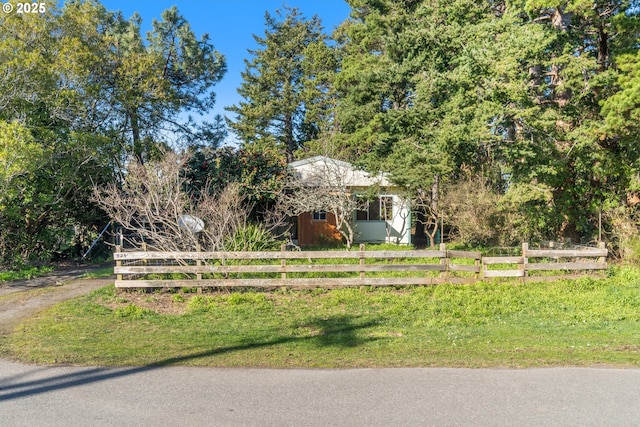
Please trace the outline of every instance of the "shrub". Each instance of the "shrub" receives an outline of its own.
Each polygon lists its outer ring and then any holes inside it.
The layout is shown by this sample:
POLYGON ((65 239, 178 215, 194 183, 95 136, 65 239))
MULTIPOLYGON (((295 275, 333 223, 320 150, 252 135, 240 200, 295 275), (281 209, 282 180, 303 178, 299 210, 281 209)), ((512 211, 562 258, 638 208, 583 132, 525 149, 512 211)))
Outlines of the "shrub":
POLYGON ((553 234, 553 230, 559 225, 554 223, 553 219, 557 217, 551 188, 543 184, 527 184, 519 183, 511 185, 505 194, 498 202, 501 222, 500 227, 500 244, 509 245, 526 241, 540 241, 553 234))
POLYGON ((485 178, 479 175, 468 175, 465 179, 452 185, 443 196, 442 207, 446 220, 453 226, 451 238, 463 244, 470 245, 484 245, 496 243, 498 239, 496 223, 499 216, 498 203, 500 196, 486 182, 485 178))
POLYGON ((640 231, 638 227, 640 223, 637 213, 633 207, 623 206, 618 206, 613 208, 607 209, 603 212, 603 218, 609 225, 612 230, 608 233, 612 244, 612 248, 617 255, 624 261, 635 264, 640 264, 640 231))
POLYGON ((270 251, 279 249, 280 244, 267 229, 260 225, 249 224, 242 227, 238 228, 234 234, 225 240, 225 249, 232 251, 270 251))

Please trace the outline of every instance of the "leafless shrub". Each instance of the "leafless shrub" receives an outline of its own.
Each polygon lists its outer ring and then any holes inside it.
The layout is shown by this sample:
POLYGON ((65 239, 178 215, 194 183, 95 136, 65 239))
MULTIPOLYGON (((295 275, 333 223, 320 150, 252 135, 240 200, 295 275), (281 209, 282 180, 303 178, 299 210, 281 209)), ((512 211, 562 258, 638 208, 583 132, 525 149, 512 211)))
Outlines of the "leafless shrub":
POLYGON ((611 231, 607 232, 609 238, 612 244, 612 249, 617 253, 618 257, 628 262, 635 263, 640 263, 640 219, 635 207, 622 205, 603 211, 603 220, 610 225, 611 231))
POLYGON ((225 250, 225 237, 234 235, 240 227, 246 226, 247 216, 247 207, 239 190, 238 184, 232 183, 219 193, 211 195, 209 191, 202 191, 199 198, 190 197, 185 190, 185 178, 182 172, 186 159, 174 153, 167 153, 162 160, 141 164, 133 160, 129 162, 122 183, 114 183, 102 188, 94 188, 94 199, 113 221, 128 231, 130 243, 135 247, 139 247, 144 243, 149 250, 168 251, 191 251, 199 249, 212 251, 225 250))
POLYGON ((495 243, 498 238, 498 231, 496 224, 499 213, 498 202, 501 196, 491 189, 482 176, 467 174, 465 178, 448 187, 442 198, 441 208, 446 222, 452 225, 452 238, 462 243, 477 244, 486 244, 495 243))
POLYGON ((204 196, 198 203, 194 212, 196 216, 202 219, 206 226, 201 234, 201 241, 206 248, 213 251, 220 250, 227 250, 226 243, 229 237, 235 235, 239 229, 247 226, 248 211, 245 202, 245 198, 240 192, 240 186, 236 183, 230 183, 219 193, 212 196, 204 196))
POLYGON ((422 227, 431 247, 435 247, 436 237, 440 220, 439 203, 438 196, 434 199, 433 189, 430 193, 421 189, 411 200, 411 206, 416 215, 416 225, 422 227))

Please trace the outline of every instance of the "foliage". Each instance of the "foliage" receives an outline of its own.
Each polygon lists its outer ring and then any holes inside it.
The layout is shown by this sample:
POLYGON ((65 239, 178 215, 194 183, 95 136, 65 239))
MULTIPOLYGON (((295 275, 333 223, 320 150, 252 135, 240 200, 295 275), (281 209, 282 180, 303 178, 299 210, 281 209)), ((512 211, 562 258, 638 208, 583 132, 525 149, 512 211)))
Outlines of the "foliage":
POLYGON ((553 236, 553 223, 549 224, 549 220, 554 222, 556 209, 553 204, 553 197, 550 189, 542 184, 522 184, 511 185, 504 196, 499 200, 498 205, 502 218, 500 238, 500 245, 508 246, 522 242, 547 240, 553 236))
POLYGON ((0 60, 5 68, 0 80, 0 164, 4 167, 0 180, 0 264, 8 265, 36 260, 49 260, 53 255, 82 251, 76 230, 100 231, 109 219, 91 200, 93 187, 116 182, 118 173, 129 153, 144 161, 158 153, 157 147, 177 140, 166 140, 168 134, 196 143, 204 139, 211 144, 219 144, 221 118, 216 129, 183 120, 184 112, 204 113, 212 107, 214 98, 211 88, 222 76, 225 70, 224 58, 214 49, 206 36, 198 40, 176 8, 168 10, 155 22, 145 42, 140 33, 141 18, 136 15, 128 22, 118 13, 109 12, 95 0, 47 5, 47 14, 1 14, 0 19, 0 60))
POLYGON ((612 225, 607 234, 613 250, 618 252, 618 257, 625 261, 636 264, 640 263, 640 224, 636 210, 632 208, 622 206, 618 206, 606 210, 603 214, 605 221, 612 225))
POLYGON ((186 190, 193 195, 198 198, 205 189, 210 192, 218 192, 225 188, 229 183, 238 183, 240 192, 246 197, 247 202, 260 212, 265 210, 275 202, 276 196, 281 190, 286 176, 286 166, 283 160, 275 153, 268 151, 258 151, 249 146, 245 149, 237 149, 230 146, 217 149, 204 148, 193 150, 185 166, 186 190))
POLYGON ((308 48, 310 55, 317 55, 325 39, 321 32, 320 21, 317 16, 307 19, 303 17, 298 9, 285 7, 274 15, 265 12, 265 37, 253 36, 260 49, 248 50, 252 60, 245 60, 246 68, 242 74, 243 82, 237 92, 245 99, 236 105, 226 109, 236 115, 235 119, 229 121, 229 125, 237 135, 245 148, 255 146, 255 151, 277 151, 288 162, 293 161, 293 153, 307 140, 313 137, 317 132, 317 125, 311 116, 314 107, 322 94, 315 77, 304 63, 308 48))
POLYGON ((28 130, 16 121, 7 126, 1 138, 3 148, 0 156, 7 174, 3 179, 0 208, 0 263, 7 265, 38 259, 46 260, 53 254, 63 250, 72 243, 78 229, 83 225, 91 229, 101 229, 107 221, 103 213, 88 201, 92 182, 98 184, 113 178, 114 172, 109 158, 95 156, 98 151, 108 154, 111 147, 102 139, 72 132, 62 138, 56 138, 52 135, 28 130), (34 132, 39 138, 39 142, 35 141, 34 132))
POLYGON ((187 149, 193 154, 183 173, 185 189, 194 196, 221 194, 227 183, 237 183, 251 220, 260 220, 277 206, 277 196, 284 185, 285 165, 296 156, 319 154, 353 162, 372 172, 384 171, 413 197, 417 233, 434 237, 439 218, 450 217, 449 227, 472 241, 536 239, 551 236, 590 241, 595 236, 599 212, 622 254, 635 238, 633 228, 618 224, 635 224, 640 197, 638 136, 640 8, 637 1, 555 2, 544 0, 478 2, 470 0, 434 1, 348 0, 353 13, 327 40, 318 17, 305 18, 295 7, 265 14, 265 34, 254 37, 259 47, 250 51, 239 92, 244 101, 227 109, 235 115, 227 123, 240 139, 241 149, 217 149, 227 132, 222 116, 209 123, 196 123, 189 114, 206 114, 215 103, 214 87, 226 71, 225 60, 206 35, 197 36, 175 7, 164 12, 145 36, 141 33, 142 17, 110 12, 97 1, 77 1, 48 6, 46 14, 0 14, 0 61, 5 69, 0 78, 0 265, 47 259, 80 246, 77 230, 98 231, 109 219, 91 200, 93 188, 123 185, 123 172, 131 158, 142 164, 160 160, 164 151, 187 149), (466 170, 484 184, 472 196, 500 197, 495 206, 447 201, 447 196, 468 186, 466 170), (487 224, 496 224, 497 235, 491 235, 487 224))
MULTIPOLYGON (((635 52, 636 55, 630 54, 621 55, 618 61, 618 65, 620 72, 617 79, 617 84, 621 89, 603 102, 603 114, 605 118, 605 129, 615 135, 625 139, 625 145, 630 142, 632 138, 637 138, 639 129, 638 124, 640 121, 640 52, 635 52)), ((610 137, 606 133, 602 137, 610 137)))
POLYGON ((233 251, 270 251, 279 249, 280 245, 280 242, 276 240, 274 236, 265 226, 254 224, 247 224, 237 229, 233 235, 227 237, 224 246, 226 250, 233 251))
MULTIPOLYGON (((555 230, 573 238, 583 237, 590 238, 595 232, 597 210, 608 205, 624 205, 626 191, 637 157, 633 150, 624 145, 618 132, 606 132, 609 111, 616 103, 617 82, 629 71, 618 65, 628 52, 637 50, 636 42, 639 29, 637 17, 639 10, 634 2, 603 1, 590 4, 581 1, 569 2, 561 6, 545 1, 527 2, 524 12, 542 26, 547 44, 534 64, 529 81, 538 114, 524 121, 520 136, 516 135, 512 147, 505 147, 504 154, 519 152, 526 156, 519 162, 512 162, 513 179, 524 182, 535 178, 538 183, 547 185, 552 193, 555 214, 565 220, 560 224, 555 224, 555 230)), ((507 159, 517 160, 509 155, 507 159)))
POLYGON ((485 178, 480 175, 467 175, 465 179, 451 184, 444 192, 442 203, 442 211, 447 222, 452 228, 449 238, 454 241, 464 245, 478 246, 495 245, 498 239, 499 231, 500 214, 498 204, 501 196, 487 184, 485 178))
MULTIPOLYGON (((211 89, 224 75, 226 68, 224 56, 217 52, 206 34, 198 39, 185 19, 175 7, 162 12, 161 20, 153 20, 152 27, 144 39, 140 32, 142 18, 136 14, 127 21, 119 14, 103 12, 105 31, 99 35, 101 65, 92 76, 98 81, 100 94, 106 97, 107 108, 98 113, 111 117, 105 124, 104 131, 114 133, 127 148, 127 153, 143 162, 153 155, 153 146, 166 135, 172 135, 176 140, 170 142, 204 143, 215 145, 220 144, 220 117, 213 123, 196 124, 190 116, 185 120, 185 113, 205 113, 211 109, 215 101, 215 95, 211 89)), ((68 8, 84 6, 76 6, 72 3, 68 8)))
POLYGON ((340 128, 332 137, 340 158, 359 162, 371 171, 388 170, 395 182, 414 191, 423 223, 434 224, 439 216, 440 185, 454 187, 465 180, 460 168, 470 167, 499 192, 509 188, 502 209, 518 223, 499 238, 505 242, 519 236, 541 237, 551 234, 578 239, 592 239, 599 207, 624 205, 639 165, 635 139, 637 38, 640 28, 637 16, 640 10, 635 2, 567 2, 561 5, 545 1, 513 3, 460 0, 445 2, 406 2, 351 0, 352 19, 344 23, 335 36, 339 46, 340 70, 332 81, 339 96, 335 116, 340 128), (543 189, 534 200, 523 197, 528 185, 543 189))
POLYGON ((8 282, 18 280, 28 279, 29 280, 36 277, 45 275, 51 272, 53 268, 49 266, 42 267, 23 267, 18 270, 0 272, 0 282, 8 282))

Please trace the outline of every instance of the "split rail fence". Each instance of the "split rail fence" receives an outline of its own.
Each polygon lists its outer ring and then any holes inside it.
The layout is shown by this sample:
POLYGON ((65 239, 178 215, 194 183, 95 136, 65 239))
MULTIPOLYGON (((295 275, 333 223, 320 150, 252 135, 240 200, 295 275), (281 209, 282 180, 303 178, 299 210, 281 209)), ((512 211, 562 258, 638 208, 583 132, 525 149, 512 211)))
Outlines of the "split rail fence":
POLYGON ((572 278, 607 268, 607 251, 602 244, 597 248, 574 250, 555 249, 545 250, 530 250, 525 242, 522 246, 522 255, 505 257, 483 257, 480 252, 447 250, 443 243, 438 250, 367 251, 362 244, 359 251, 286 251, 284 247, 278 252, 162 252, 144 251, 122 252, 118 247, 114 254, 116 281, 116 288, 241 287, 328 287, 371 286, 425 285, 443 283, 471 283, 488 278, 516 277, 523 281, 554 280, 560 278, 572 278))

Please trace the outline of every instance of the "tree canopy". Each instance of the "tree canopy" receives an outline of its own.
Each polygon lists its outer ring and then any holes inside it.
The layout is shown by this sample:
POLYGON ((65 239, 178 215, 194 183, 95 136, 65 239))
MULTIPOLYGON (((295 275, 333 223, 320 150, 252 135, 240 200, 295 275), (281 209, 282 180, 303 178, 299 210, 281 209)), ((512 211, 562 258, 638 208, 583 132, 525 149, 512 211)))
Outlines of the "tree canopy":
POLYGON ((165 11, 144 40, 140 32, 141 17, 135 15, 127 21, 120 13, 107 11, 98 1, 88 0, 48 6, 47 14, 0 14, 0 162, 3 168, 0 182, 0 264, 10 265, 36 259, 49 259, 53 254, 63 252, 75 243, 79 246, 86 243, 77 241, 85 229, 94 232, 110 219, 92 200, 92 187, 118 181, 121 169, 130 156, 142 162, 153 156, 159 146, 205 143, 215 146, 221 142, 220 118, 215 129, 184 116, 190 112, 199 114, 210 111, 215 98, 211 87, 222 78, 226 69, 224 57, 216 51, 205 34, 198 39, 175 7, 165 11))
POLYGON ((321 85, 307 60, 321 54, 326 36, 322 33, 319 17, 315 16, 310 19, 305 19, 297 8, 285 8, 273 14, 265 12, 265 30, 264 37, 253 35, 260 48, 247 51, 253 58, 245 60, 246 70, 242 73, 243 81, 237 92, 244 98, 239 104, 226 108, 231 112, 236 114, 236 118, 229 121, 229 125, 236 133, 243 144, 268 149, 278 149, 289 163, 293 160, 294 153, 306 141, 315 137, 319 126, 312 113, 322 94, 321 85))
POLYGON ((611 1, 528 2, 420 1, 383 1, 351 0, 352 16, 334 36, 339 43, 341 64, 333 82, 340 99, 335 111, 340 133, 333 136, 334 146, 344 159, 353 160, 369 169, 390 171, 395 182, 416 193, 427 192, 433 202, 438 200, 433 184, 452 187, 462 178, 461 170, 474 169, 499 193, 504 194, 503 209, 516 209, 531 218, 520 238, 555 238, 564 236, 578 239, 593 236, 599 210, 626 204, 637 175, 637 150, 631 141, 637 137, 635 92, 640 9, 637 2, 611 1))
POLYGON ((220 192, 230 182, 236 183, 244 199, 264 210, 272 206, 285 181, 286 162, 318 153, 351 162, 374 173, 383 170, 413 201, 418 235, 422 229, 433 244, 438 220, 453 235, 472 244, 511 244, 519 240, 568 238, 587 241, 595 238, 600 217, 613 241, 640 239, 640 124, 640 2, 633 0, 503 0, 484 2, 468 0, 348 0, 352 14, 329 36, 317 16, 306 17, 295 7, 265 13, 264 34, 254 36, 258 48, 248 50, 237 105, 226 106, 231 117, 216 116, 210 124, 196 117, 210 112, 215 100, 214 88, 226 72, 225 59, 206 34, 196 35, 176 7, 163 12, 143 36, 141 16, 125 17, 92 0, 50 6, 46 14, 0 14, 0 264, 9 265, 33 259, 48 259, 77 243, 82 230, 94 232, 111 218, 92 201, 93 187, 124 185, 127 167, 155 162, 167 151, 190 156, 181 172, 185 192, 194 196, 203 191, 220 192), (227 124, 238 140, 238 147, 220 147, 227 134, 227 124))

